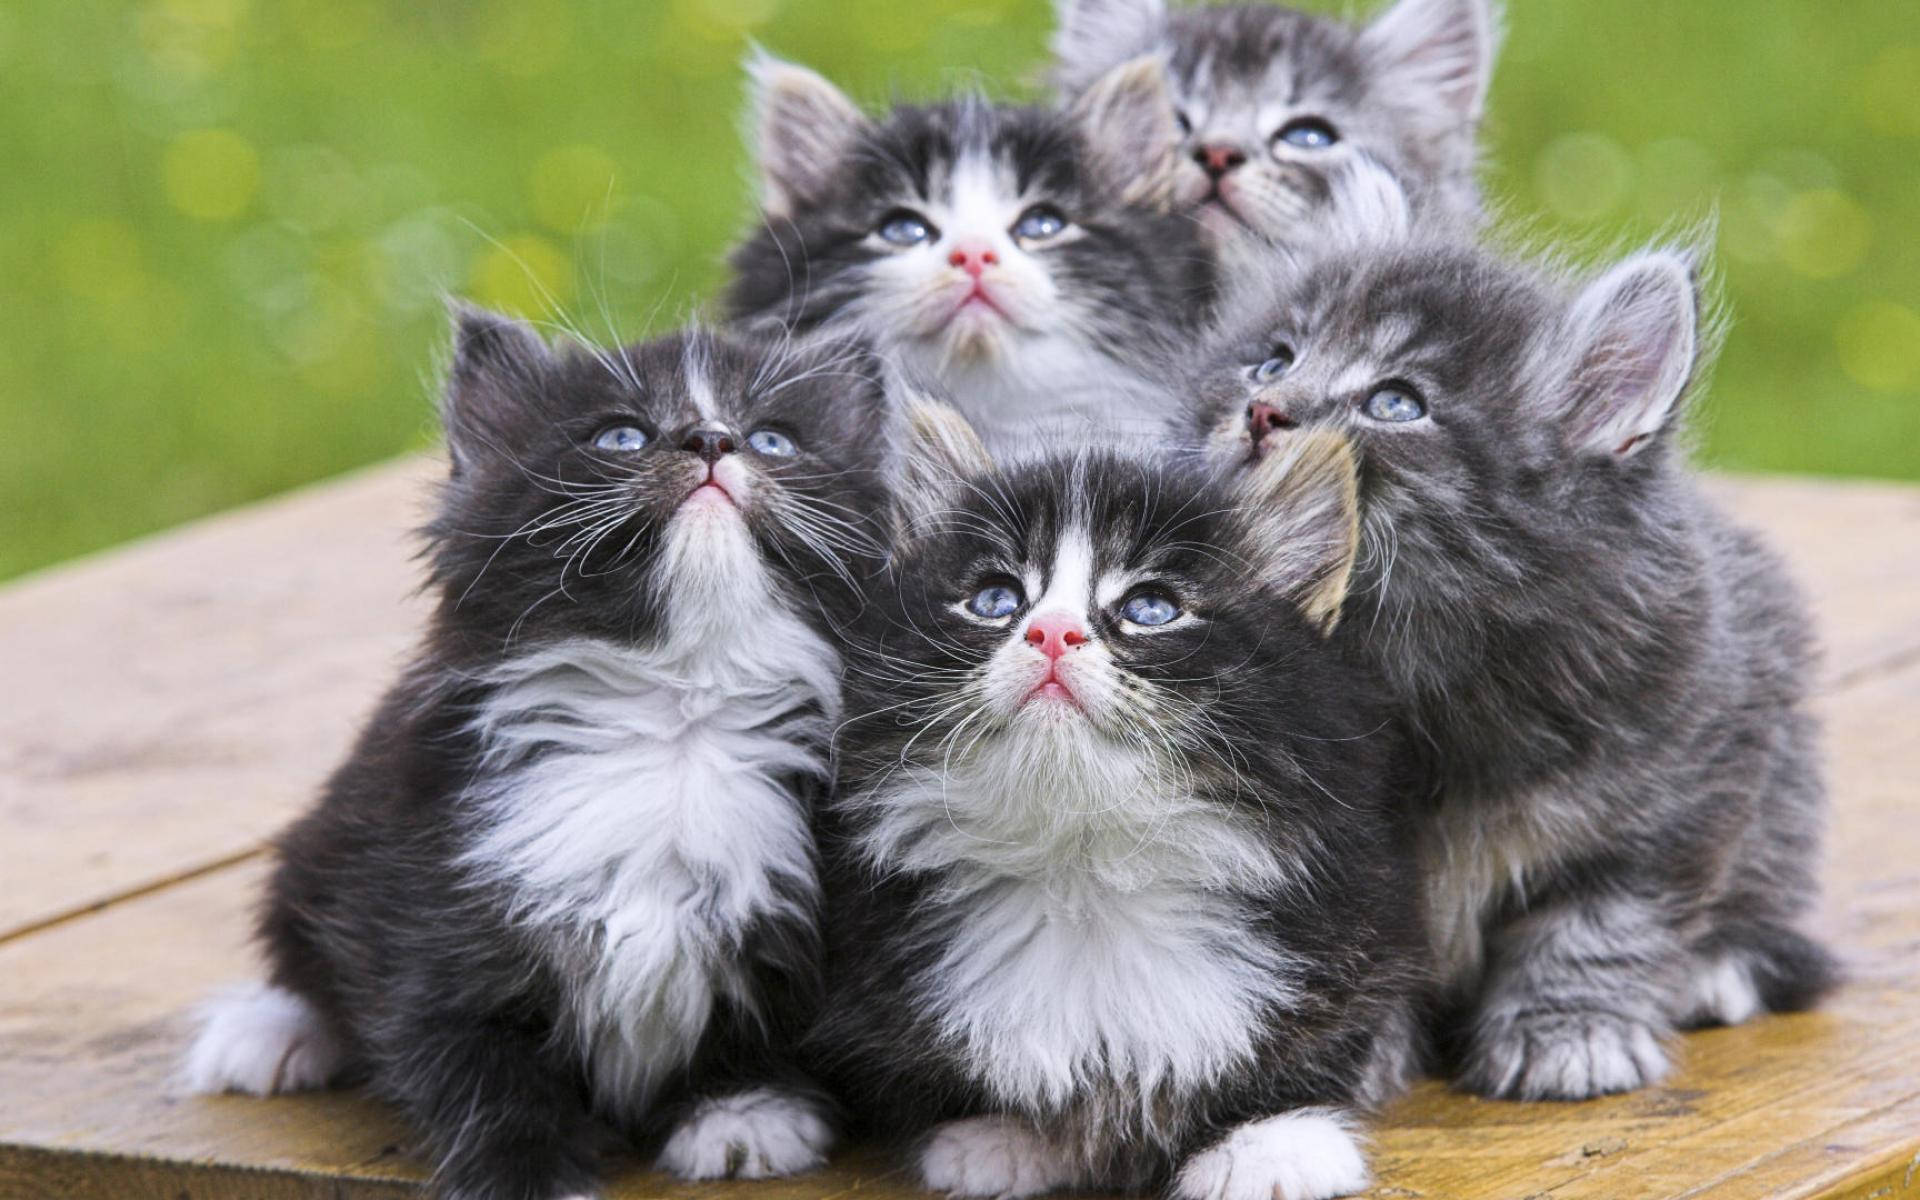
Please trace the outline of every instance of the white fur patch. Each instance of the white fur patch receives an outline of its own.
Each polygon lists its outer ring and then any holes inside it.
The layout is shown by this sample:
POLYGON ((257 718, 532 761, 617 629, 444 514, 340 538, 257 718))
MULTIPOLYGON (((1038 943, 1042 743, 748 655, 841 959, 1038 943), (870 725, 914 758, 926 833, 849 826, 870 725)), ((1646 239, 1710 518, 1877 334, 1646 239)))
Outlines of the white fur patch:
POLYGON ((1332 1110, 1305 1109, 1237 1126, 1218 1144, 1189 1158, 1181 1167, 1171 1190, 1177 1200, 1320 1200, 1364 1191, 1371 1181, 1363 1149, 1346 1115, 1332 1110))
POLYGON ((635 1115, 647 1104, 662 1077, 682 1065, 706 1027, 716 993, 752 1003, 731 955, 743 928, 816 892, 809 824, 781 782, 792 773, 825 775, 825 742, 838 710, 838 655, 779 598, 738 515, 725 505, 690 505, 669 525, 661 566, 665 622, 659 645, 646 648, 583 640, 536 649, 493 671, 494 692, 474 723, 489 749, 489 781, 470 794, 483 822, 465 862, 512 891, 515 918, 541 931, 562 975, 574 983, 568 1014, 585 1049, 596 1102, 612 1114, 635 1115))
POLYGON ((1271 848, 1218 805, 1201 803, 1173 788, 1140 750, 1102 738, 1080 717, 1027 720, 977 752, 956 756, 943 771, 903 769, 881 790, 858 799, 874 811, 865 852, 882 869, 945 871, 949 882, 940 895, 945 953, 920 981, 922 1000, 966 1053, 972 1074, 1008 1105, 1058 1105, 1095 1078, 1131 1079, 1144 1088, 1203 1085, 1250 1055, 1264 1015, 1294 998, 1294 968, 1283 949, 1247 934, 1248 914, 1230 892, 1282 889, 1288 875, 1271 848))
POLYGON ((1748 966, 1737 957, 1727 956, 1712 962, 1702 964, 1693 976, 1691 995, 1681 1016, 1691 1023, 1709 1021, 1731 1026, 1743 1023, 1758 1014, 1763 1006, 1748 966))
POLYGON ((1071 1159, 1028 1125, 1012 1117, 993 1115, 951 1121, 936 1128, 918 1159, 922 1180, 928 1188, 958 1196, 1024 1197, 1067 1187, 1077 1182, 1078 1174, 1071 1159))
POLYGON ((1421 828, 1418 852, 1426 894, 1427 921, 1443 983, 1462 987, 1478 975, 1485 957, 1484 925, 1488 915, 1507 894, 1523 892, 1528 875, 1542 865, 1585 845, 1593 832, 1577 822, 1572 808, 1545 797, 1531 796, 1491 803, 1473 796, 1451 797, 1421 828))
POLYGON ((286 989, 263 983, 234 988, 210 1001, 202 1011, 202 1026, 183 1064, 185 1083, 195 1093, 234 1091, 260 1096, 324 1087, 339 1069, 344 1050, 308 1000, 286 989))
POLYGON ((657 1167, 685 1179, 767 1179, 818 1169, 824 1165, 833 1140, 832 1128, 816 1102, 775 1089, 758 1089, 702 1100, 676 1128, 663 1147, 657 1167))

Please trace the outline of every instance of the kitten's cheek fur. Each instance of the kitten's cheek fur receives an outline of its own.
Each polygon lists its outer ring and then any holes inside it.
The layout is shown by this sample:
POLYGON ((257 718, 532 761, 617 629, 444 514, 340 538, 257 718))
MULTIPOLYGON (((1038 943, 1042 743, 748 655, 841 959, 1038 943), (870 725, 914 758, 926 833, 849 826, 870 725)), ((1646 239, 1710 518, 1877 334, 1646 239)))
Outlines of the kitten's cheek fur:
POLYGON ((670 1134, 658 1161, 658 1167, 685 1179, 769 1179, 817 1169, 823 1166, 834 1139, 831 1123, 815 1101, 778 1090, 762 1088, 701 1100, 670 1134))
POLYGON ((1632 1018, 1601 1012, 1546 1013, 1519 1015, 1505 1022, 1485 1023, 1476 1033, 1460 1078, 1464 1088, 1491 1098, 1526 1100, 1579 1100, 1638 1089, 1659 1081, 1669 1072, 1669 1062, 1661 1043, 1663 1032, 1632 1018))
POLYGON ((1186 1159, 1170 1190, 1175 1200, 1325 1200, 1366 1190, 1371 1181, 1362 1146, 1347 1115, 1331 1109, 1306 1109, 1247 1123, 1236 1128, 1217 1144, 1186 1159))
POLYGON ((342 1066, 343 1048, 307 999, 287 989, 263 983, 233 988, 209 1002, 201 1012, 202 1026, 184 1064, 184 1081, 189 1090, 199 1093, 240 1092, 260 1096, 325 1087, 342 1066))
POLYGON ((937 1127, 920 1154, 919 1167, 925 1186, 957 1197, 1025 1197, 1068 1187, 1078 1182, 1078 1174, 1068 1156, 1027 1124, 1012 1117, 993 1115, 956 1120, 937 1127))

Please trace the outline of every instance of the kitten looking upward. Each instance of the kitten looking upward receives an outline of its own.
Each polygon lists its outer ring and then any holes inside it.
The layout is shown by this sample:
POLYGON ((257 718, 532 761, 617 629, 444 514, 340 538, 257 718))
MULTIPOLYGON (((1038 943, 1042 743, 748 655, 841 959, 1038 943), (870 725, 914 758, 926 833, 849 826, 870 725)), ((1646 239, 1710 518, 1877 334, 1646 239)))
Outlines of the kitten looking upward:
POLYGON ((1262 2, 1169 7, 1163 0, 1057 0, 1054 79, 1060 95, 1070 103, 1117 63, 1152 54, 1165 63, 1182 134, 1178 196, 1215 233, 1232 239, 1247 230, 1269 240, 1290 240, 1312 230, 1328 201, 1326 175, 1356 157, 1366 156, 1384 165, 1423 206, 1451 218, 1475 218, 1479 212, 1477 135, 1497 51, 1499 16, 1496 0, 1401 0, 1363 26, 1262 2))
POLYGON ((1265 300, 1242 288, 1224 328, 1203 343, 1193 431, 1233 470, 1333 428, 1352 438, 1360 462, 1363 547, 1341 628, 1381 670, 1433 755, 1432 795, 1421 803, 1418 841, 1433 942, 1454 1007, 1458 1078, 1470 1089, 1494 1097, 1575 1099, 1640 1087, 1664 1075, 1671 1031, 1809 1006, 1833 981, 1834 962, 1800 927, 1814 900, 1824 793, 1808 697, 1812 622, 1776 556, 1714 508, 1687 465, 1681 436, 1686 397, 1711 347, 1693 251, 1655 248, 1588 277, 1410 233, 1291 266, 1278 254, 1265 300))
POLYGON ((801 67, 763 57, 750 62, 763 186, 761 228, 735 252, 729 312, 745 322, 859 332, 901 367, 942 384, 996 452, 1023 452, 1044 432, 1078 443, 1158 436, 1170 406, 1151 380, 1151 367, 1205 312, 1212 279, 1207 243, 1190 216, 1169 211, 1178 165, 1173 110, 1159 65, 1151 59, 1122 64, 1100 75, 1068 110, 994 105, 976 94, 869 118, 826 79, 801 67))

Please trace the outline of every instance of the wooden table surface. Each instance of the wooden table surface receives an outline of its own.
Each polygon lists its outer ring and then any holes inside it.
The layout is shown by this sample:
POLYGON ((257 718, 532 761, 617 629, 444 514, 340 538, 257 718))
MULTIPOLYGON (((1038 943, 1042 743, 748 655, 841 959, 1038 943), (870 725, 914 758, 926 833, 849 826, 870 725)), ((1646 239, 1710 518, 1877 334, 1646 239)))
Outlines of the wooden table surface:
MULTIPOLYGON (((197 1002, 219 986, 257 974, 246 931, 264 866, 263 839, 306 805, 411 643, 424 610, 409 530, 419 522, 433 463, 414 459, 238 512, 2 588, 0 595, 0 1197, 351 1198, 413 1194, 423 1173, 389 1111, 353 1093, 258 1099, 183 1095, 173 1074, 197 1002)), ((1481 1102, 1428 1082, 1393 1109, 1375 1139, 1378 1198, 1920 1197, 1920 761, 1920 489, 1888 485, 1744 479, 1713 484, 1733 510, 1774 536, 1813 595, 1828 652, 1817 706, 1827 728, 1833 810, 1821 928, 1845 954, 1852 981, 1821 1011, 1687 1036, 1669 1082, 1638 1094, 1578 1104, 1481 1102)), ((619 1174, 609 1197, 825 1197, 917 1194, 895 1161, 859 1150, 821 1174, 767 1184, 686 1185, 634 1168, 619 1174)))

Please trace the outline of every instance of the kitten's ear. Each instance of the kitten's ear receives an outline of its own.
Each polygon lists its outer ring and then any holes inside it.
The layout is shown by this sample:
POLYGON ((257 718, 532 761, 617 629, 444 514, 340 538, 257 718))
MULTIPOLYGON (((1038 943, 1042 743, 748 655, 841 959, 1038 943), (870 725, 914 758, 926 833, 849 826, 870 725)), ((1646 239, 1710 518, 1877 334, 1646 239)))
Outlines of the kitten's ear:
POLYGON ((1695 261, 1688 253, 1655 249, 1613 266, 1577 296, 1556 340, 1572 356, 1565 375, 1566 437, 1576 451, 1624 458, 1638 451, 1670 424, 1696 370, 1700 355, 1700 294, 1695 261))
POLYGON ((532 327, 516 319, 459 303, 453 307, 454 337, 453 356, 441 402, 441 412, 453 473, 459 474, 484 457, 500 456, 513 415, 523 408, 554 356, 550 347, 532 327))
POLYGON ((965 417, 950 404, 897 378, 890 387, 899 401, 904 420, 904 440, 895 481, 895 504, 898 532, 903 539, 918 536, 938 526, 938 517, 950 510, 963 480, 990 472, 994 465, 979 437, 965 417))
POLYGON ((1349 440, 1334 431, 1316 429, 1288 437, 1236 480, 1236 495, 1249 536, 1249 558, 1264 580, 1281 588, 1323 633, 1332 633, 1347 596, 1359 543, 1358 468, 1349 440))
POLYGON ((1114 66, 1154 49, 1165 29, 1166 12, 1163 0, 1055 0, 1056 28, 1050 43, 1055 56, 1054 83, 1063 96, 1077 96, 1114 66))
POLYGON ((821 200, 828 192, 844 156, 871 124, 868 118, 845 94, 816 72, 761 52, 747 60, 756 149, 762 180, 762 207, 767 218, 789 218, 796 208, 821 200))
POLYGON ((1162 61, 1153 54, 1132 59, 1101 75, 1073 105, 1073 114, 1080 123, 1092 173, 1123 203, 1165 208, 1171 205, 1177 187, 1180 137, 1175 107, 1162 61))
POLYGON ((1399 0, 1366 27, 1364 38, 1381 73, 1400 88, 1427 92, 1437 97, 1458 122, 1477 125, 1483 114, 1499 45, 1501 22, 1498 0, 1399 0))

